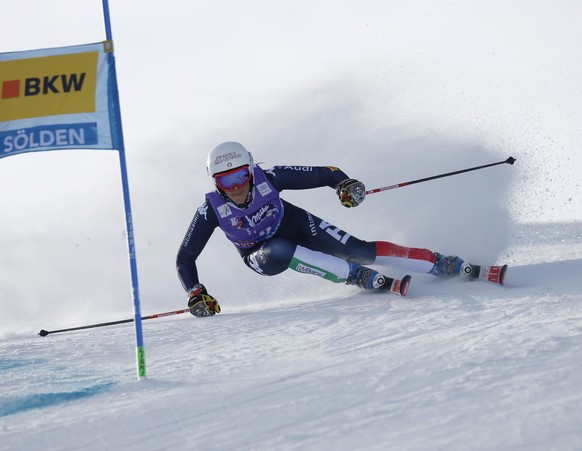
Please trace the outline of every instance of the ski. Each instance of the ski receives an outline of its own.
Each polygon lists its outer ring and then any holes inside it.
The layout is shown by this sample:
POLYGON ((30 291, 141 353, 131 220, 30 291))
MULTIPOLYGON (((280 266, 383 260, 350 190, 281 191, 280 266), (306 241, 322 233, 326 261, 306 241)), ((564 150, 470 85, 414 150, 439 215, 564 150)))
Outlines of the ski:
POLYGON ((468 265, 468 268, 462 269, 467 275, 470 280, 475 279, 479 279, 483 280, 500 285, 504 285, 505 277, 506 272, 508 267, 507 265, 497 266, 468 265))
POLYGON ((411 275, 406 275, 401 279, 395 279, 387 278, 387 283, 390 283, 390 287, 389 290, 393 293, 403 296, 406 296, 407 292, 411 279, 411 275))

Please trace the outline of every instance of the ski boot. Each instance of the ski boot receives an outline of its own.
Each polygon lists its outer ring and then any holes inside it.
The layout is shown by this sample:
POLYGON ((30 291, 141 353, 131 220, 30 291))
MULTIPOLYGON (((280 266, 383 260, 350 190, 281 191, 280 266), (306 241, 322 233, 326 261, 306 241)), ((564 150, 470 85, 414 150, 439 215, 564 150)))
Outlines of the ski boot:
POLYGON ((409 274, 400 279, 396 279, 385 276, 372 269, 354 263, 350 263, 350 274, 345 283, 348 285, 355 285, 363 289, 373 289, 386 290, 402 296, 406 296, 411 277, 409 274))
POLYGON ((503 285, 506 271, 508 265, 498 266, 485 266, 470 264, 455 256, 444 256, 435 252, 435 262, 433 267, 429 273, 438 276, 446 276, 459 275, 469 280, 480 279, 488 281, 496 284, 503 285))
POLYGON ((435 259, 433 268, 428 273, 438 276, 444 276, 459 275, 461 272, 461 268, 464 262, 463 260, 456 256, 444 256, 435 251, 434 256, 435 259))

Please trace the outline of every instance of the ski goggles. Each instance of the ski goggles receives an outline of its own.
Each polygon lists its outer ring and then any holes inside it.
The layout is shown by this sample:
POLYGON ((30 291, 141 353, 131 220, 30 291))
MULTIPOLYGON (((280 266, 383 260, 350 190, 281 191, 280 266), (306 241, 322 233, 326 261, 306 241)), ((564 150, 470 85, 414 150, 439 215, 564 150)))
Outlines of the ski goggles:
POLYGON ((229 171, 223 172, 215 175, 214 177, 216 185, 219 188, 226 191, 232 190, 236 186, 242 188, 249 183, 251 179, 251 175, 250 170, 248 166, 243 166, 229 171))

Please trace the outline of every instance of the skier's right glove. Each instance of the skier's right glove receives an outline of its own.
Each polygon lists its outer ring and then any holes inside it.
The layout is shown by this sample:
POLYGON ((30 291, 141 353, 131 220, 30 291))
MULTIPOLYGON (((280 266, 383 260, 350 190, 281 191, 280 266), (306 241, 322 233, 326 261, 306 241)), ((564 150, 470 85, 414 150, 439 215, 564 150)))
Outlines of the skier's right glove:
POLYGON ((201 284, 197 284, 188 292, 188 305, 191 314, 197 317, 202 317, 213 316, 221 311, 220 305, 216 299, 207 293, 206 288, 201 284))
POLYGON ((364 200, 366 195, 365 188, 364 184, 358 180, 352 179, 348 179, 341 182, 336 188, 336 192, 341 202, 344 206, 349 208, 359 206, 364 200))

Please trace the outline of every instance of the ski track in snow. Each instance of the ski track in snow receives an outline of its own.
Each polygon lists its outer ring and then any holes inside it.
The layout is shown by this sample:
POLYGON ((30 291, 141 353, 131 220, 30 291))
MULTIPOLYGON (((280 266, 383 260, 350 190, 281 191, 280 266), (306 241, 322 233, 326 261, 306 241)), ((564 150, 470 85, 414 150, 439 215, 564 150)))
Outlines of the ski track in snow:
POLYGON ((516 260, 508 272, 507 285, 502 288, 487 283, 437 279, 422 275, 414 275, 408 299, 360 292, 346 287, 346 295, 334 299, 273 302, 237 310, 225 304, 222 315, 202 320, 184 316, 143 323, 150 380, 135 381, 133 328, 125 325, 44 337, 16 336, 1 342, 0 449, 111 449, 269 449, 471 449, 576 450, 582 442, 582 281, 582 253, 575 235, 563 239, 554 233, 554 241, 542 242, 529 256, 525 240, 509 253, 516 260), (556 246, 568 247, 570 260, 557 260, 556 246), (519 265, 519 254, 527 262, 519 265))

